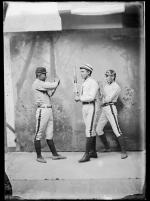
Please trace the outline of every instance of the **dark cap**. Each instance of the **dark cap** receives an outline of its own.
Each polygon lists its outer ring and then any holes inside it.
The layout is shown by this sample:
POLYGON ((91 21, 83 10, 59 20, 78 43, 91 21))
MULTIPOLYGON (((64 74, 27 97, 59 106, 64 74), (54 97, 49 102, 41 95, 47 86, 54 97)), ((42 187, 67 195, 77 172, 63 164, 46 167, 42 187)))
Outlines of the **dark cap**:
POLYGON ((36 74, 39 73, 47 73, 46 68, 44 67, 37 67, 36 70, 35 74, 36 72, 36 74))
POLYGON ((113 70, 107 70, 105 74, 106 75, 111 75, 116 76, 116 72, 113 70))

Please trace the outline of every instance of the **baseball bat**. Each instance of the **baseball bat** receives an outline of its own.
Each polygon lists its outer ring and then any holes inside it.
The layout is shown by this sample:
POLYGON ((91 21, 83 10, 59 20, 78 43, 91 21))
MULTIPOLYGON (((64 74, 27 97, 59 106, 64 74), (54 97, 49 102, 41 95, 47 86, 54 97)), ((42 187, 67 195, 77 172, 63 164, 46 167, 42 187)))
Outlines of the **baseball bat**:
MULTIPOLYGON (((57 76, 56 71, 55 55, 55 53, 54 38, 52 37, 50 37, 50 54, 51 52, 50 56, 50 60, 51 64, 50 62, 51 70, 51 80, 55 81, 55 77, 57 76)), ((50 96, 53 96, 56 90, 60 83, 60 82, 59 80, 57 87, 51 91, 50 96)))
POLYGON ((77 78, 76 65, 74 68, 74 91, 77 95, 79 92, 78 91, 77 82, 77 78))

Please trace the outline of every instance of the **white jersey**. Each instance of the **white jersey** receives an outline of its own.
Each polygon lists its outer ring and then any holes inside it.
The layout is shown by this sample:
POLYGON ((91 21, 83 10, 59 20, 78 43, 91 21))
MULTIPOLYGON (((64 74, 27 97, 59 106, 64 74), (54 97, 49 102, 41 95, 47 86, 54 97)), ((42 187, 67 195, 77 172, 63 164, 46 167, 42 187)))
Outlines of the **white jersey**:
POLYGON ((56 88, 58 83, 59 82, 52 82, 42 81, 38 79, 36 79, 33 83, 32 88, 34 95, 36 107, 37 105, 38 107, 40 106, 49 105, 47 106, 51 105, 51 102, 50 97, 48 93, 48 90, 52 90, 56 88))
POLYGON ((90 102, 95 100, 96 98, 96 97, 98 90, 99 86, 96 80, 91 77, 88 77, 83 83, 81 88, 80 99, 82 102, 90 102))
POLYGON ((104 86, 103 93, 104 93, 103 102, 117 102, 118 97, 121 91, 121 89, 119 85, 114 81, 115 82, 110 83, 112 84, 107 84, 104 86))

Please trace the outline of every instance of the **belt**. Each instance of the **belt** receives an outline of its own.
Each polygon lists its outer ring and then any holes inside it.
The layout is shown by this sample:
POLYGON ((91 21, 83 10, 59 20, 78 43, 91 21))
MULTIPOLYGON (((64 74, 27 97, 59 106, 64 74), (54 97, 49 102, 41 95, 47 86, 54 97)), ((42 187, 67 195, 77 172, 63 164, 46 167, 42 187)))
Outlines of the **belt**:
POLYGON ((83 106, 85 104, 93 104, 95 102, 93 101, 89 102, 82 102, 83 106))
POLYGON ((104 107, 110 105, 116 105, 116 102, 108 102, 110 103, 105 103, 100 106, 104 107))
POLYGON ((52 108, 52 106, 38 106, 38 108, 52 108))

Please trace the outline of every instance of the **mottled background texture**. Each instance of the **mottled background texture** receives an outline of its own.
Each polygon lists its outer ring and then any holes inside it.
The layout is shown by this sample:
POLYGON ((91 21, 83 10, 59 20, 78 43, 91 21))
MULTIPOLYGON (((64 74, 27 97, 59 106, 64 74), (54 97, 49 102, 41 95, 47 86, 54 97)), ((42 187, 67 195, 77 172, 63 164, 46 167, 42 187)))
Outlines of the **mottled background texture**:
MULTIPOLYGON (((34 151, 33 138, 35 131, 35 109, 33 103, 33 98, 31 86, 35 78, 35 70, 37 66, 45 66, 49 72, 48 77, 52 81, 52 74, 57 73, 61 81, 60 85, 52 99, 54 115, 54 140, 58 151, 83 151, 85 148, 85 129, 82 116, 80 103, 75 103, 73 97, 73 68, 77 65, 78 82, 80 86, 81 80, 79 69, 79 65, 85 63, 91 64, 94 68, 93 77, 100 81, 104 81, 104 74, 107 68, 114 69, 118 75, 116 80, 121 87, 122 91, 118 101, 118 116, 121 128, 126 140, 128 150, 143 150, 145 145, 144 130, 144 122, 143 118, 144 112, 144 95, 145 85, 142 73, 143 64, 142 59, 142 41, 139 30, 133 28, 125 29, 116 29, 75 31, 49 32, 32 32, 13 34, 10 41, 11 62, 13 85, 13 90, 15 106, 15 126, 17 146, 18 151, 34 151)), ((118 150, 118 145, 115 136, 112 131, 109 123, 105 128, 105 132, 113 150, 118 150)), ((97 137, 97 150, 100 151, 104 148, 101 142, 97 137)), ((42 143, 43 152, 49 150, 43 138, 42 143)))

